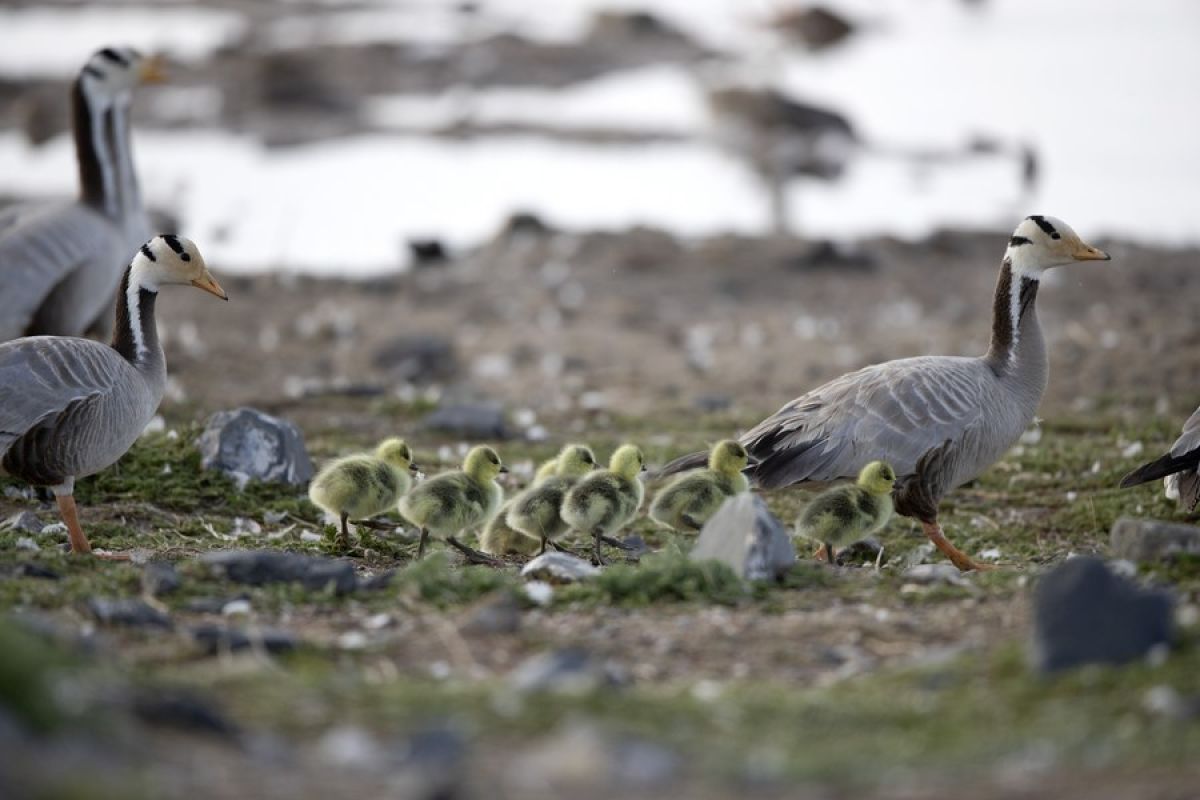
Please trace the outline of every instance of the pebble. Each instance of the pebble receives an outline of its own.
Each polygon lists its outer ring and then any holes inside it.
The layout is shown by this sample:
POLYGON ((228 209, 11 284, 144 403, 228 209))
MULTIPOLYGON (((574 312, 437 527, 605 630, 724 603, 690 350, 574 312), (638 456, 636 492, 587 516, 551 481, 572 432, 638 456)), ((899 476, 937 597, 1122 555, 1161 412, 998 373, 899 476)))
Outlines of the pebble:
POLYGON ((1138 563, 1164 561, 1179 554, 1200 555, 1200 527, 1190 525, 1153 520, 1122 517, 1115 522, 1110 532, 1110 541, 1114 556, 1138 563))
POLYGON ((305 484, 313 477, 314 469, 298 428, 290 422, 248 407, 219 412, 210 417, 196 444, 201 453, 202 468, 217 470, 231 477, 242 487, 250 480, 297 485, 305 484))
POLYGON ((16 541, 15 545, 16 549, 34 552, 40 551, 41 547, 35 540, 30 537, 19 537, 16 541))
POLYGON ((728 499, 703 527, 689 557, 694 560, 717 560, 730 566, 734 572, 747 580, 775 580, 796 564, 796 551, 791 538, 783 524, 769 509, 761 497, 750 493, 744 493, 728 499))
POLYGON ((1051 672, 1091 664, 1121 664, 1145 658, 1153 651, 1169 646, 1172 636, 1173 597, 1165 591, 1146 589, 1113 573, 1102 560, 1094 557, 1070 558, 1041 577, 1035 589, 1033 659, 1040 672, 1051 672))
POLYGON ((206 564, 235 582, 256 586, 285 582, 297 582, 312 590, 321 590, 332 584, 338 594, 346 594, 358 588, 358 580, 351 563, 344 561, 281 551, 259 550, 217 552, 203 555, 199 562, 206 564))
POLYGON ((223 739, 235 739, 239 734, 239 729, 224 714, 210 698, 190 691, 157 688, 139 690, 132 700, 131 708, 135 716, 148 724, 210 735, 223 739))
POLYGON ((142 586, 144 591, 153 596, 159 596, 169 594, 178 590, 182 584, 182 580, 173 563, 164 561, 152 561, 145 565, 142 574, 142 586))
POLYGON ((523 692, 538 692, 547 691, 562 694, 579 695, 589 693, 603 687, 618 686, 628 681, 625 676, 595 659, 586 650, 576 647, 567 647, 534 655, 515 667, 509 676, 509 681, 515 690, 523 692))
POLYGON ((29 511, 21 511, 11 516, 0 525, 0 528, 37 535, 41 534, 45 527, 37 517, 36 515, 29 511))
POLYGON ((235 652, 253 647, 260 648, 271 654, 291 652, 297 647, 297 640, 288 632, 269 629, 256 630, 252 633, 217 625, 207 624, 191 628, 192 637, 207 655, 213 655, 223 650, 235 652))
POLYGON ((600 574, 600 569, 577 557, 562 552, 547 552, 529 561, 521 570, 521 576, 551 583, 571 583, 592 578, 600 574))
POLYGON ((141 600, 133 598, 115 598, 93 597, 87 601, 87 608, 99 622, 110 625, 134 627, 172 628, 172 622, 165 613, 141 600))
POLYGON ((468 618, 461 628, 464 633, 473 634, 493 634, 510 635, 519 632, 521 620, 521 608, 517 596, 510 592, 503 592, 498 595, 486 599, 470 612, 468 618))
POLYGON ((441 406, 425 417, 422 422, 424 427, 472 439, 499 440, 511 438, 512 433, 506 420, 503 408, 497 404, 485 403, 462 403, 441 406))
POLYGON ((953 564, 937 563, 935 564, 921 564, 910 567, 901 573, 902 577, 917 584, 932 585, 938 584, 958 586, 967 586, 971 584, 953 564))

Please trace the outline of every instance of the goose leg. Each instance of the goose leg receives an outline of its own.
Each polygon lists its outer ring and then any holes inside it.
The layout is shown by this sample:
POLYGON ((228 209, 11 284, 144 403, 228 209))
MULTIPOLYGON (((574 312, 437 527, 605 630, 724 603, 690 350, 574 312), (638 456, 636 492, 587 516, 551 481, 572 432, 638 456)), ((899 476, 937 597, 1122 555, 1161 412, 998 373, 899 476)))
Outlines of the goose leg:
POLYGON ((823 546, 829 565, 836 565, 837 563, 834 546, 828 542, 824 542, 823 546))
POLYGON ((539 556, 545 554, 548 547, 548 537, 542 535, 541 540, 541 546, 537 554, 539 556))
POLYGON ((979 563, 953 545, 945 536, 939 524, 935 522, 921 522, 922 527, 929 540, 961 571, 984 571, 994 569, 994 565, 979 563))
POLYGON ((71 550, 72 554, 90 554, 92 550, 91 546, 78 521, 76 505, 71 491, 59 494, 56 490, 56 499, 62 520, 67 527, 71 550))
POLYGON ((504 566, 504 562, 472 548, 466 545, 453 536, 447 536, 446 542, 461 552, 469 563, 491 566, 495 567, 500 566, 504 566))

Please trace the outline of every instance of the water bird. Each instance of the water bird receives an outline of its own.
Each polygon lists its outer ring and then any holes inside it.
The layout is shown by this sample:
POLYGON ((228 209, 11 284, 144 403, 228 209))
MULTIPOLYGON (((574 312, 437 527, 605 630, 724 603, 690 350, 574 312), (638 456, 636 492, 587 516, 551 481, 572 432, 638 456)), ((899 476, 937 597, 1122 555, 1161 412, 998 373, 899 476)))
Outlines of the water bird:
POLYGON ((113 297, 122 279, 122 267, 152 232, 143 203, 132 156, 130 110, 134 89, 141 83, 161 81, 165 76, 160 58, 144 56, 133 48, 105 48, 90 56, 69 90, 80 188, 78 197, 72 201, 21 205, 0 210, 0 341, 35 335, 80 336, 92 331, 107 336, 113 297))
POLYGON ((830 564, 835 563, 835 547, 844 547, 861 541, 882 528, 893 514, 892 492, 896 481, 896 473, 886 462, 874 461, 862 468, 855 484, 834 486, 820 493, 803 509, 797 521, 797 533, 821 544, 830 564))
POLYGON ((678 531, 698 531, 728 498, 749 490, 749 481, 743 473, 750 461, 743 445, 735 440, 724 440, 716 444, 709 453, 707 467, 680 475, 657 493, 649 509, 649 516, 656 521, 678 531))
POLYGON ((190 285, 227 300, 227 295, 213 277, 193 241, 169 234, 153 237, 138 250, 123 275, 117 297, 113 338, 109 345, 83 338, 40 336, 23 338, 0 344, 0 475, 10 475, 37 486, 51 487, 68 532, 72 553, 89 553, 92 549, 79 523, 73 493, 75 481, 109 467, 125 454, 152 419, 164 394, 167 379, 166 366, 155 323, 155 303, 161 286, 190 285))
POLYGON ((645 468, 645 460, 641 449, 631 444, 623 444, 611 456, 608 469, 592 472, 569 489, 563 501, 560 513, 563 519, 571 529, 593 537, 593 559, 598 565, 605 563, 600 549, 602 541, 636 516, 644 497, 644 486, 639 475, 645 468))
POLYGON ((523 492, 512 501, 506 516, 507 526, 540 543, 539 555, 545 552, 548 543, 568 531, 568 524, 560 514, 566 494, 575 483, 598 467, 592 450, 585 445, 570 444, 565 446, 556 459, 555 474, 523 492))
MULTIPOLYGON (((508 523, 506 518, 514 500, 510 499, 504 503, 487 524, 480 538, 480 551, 491 556, 516 555, 534 555, 538 553, 539 543, 536 539, 530 537, 512 528, 508 523)), ((538 466, 529 487, 537 486, 554 476, 557 468, 557 457, 545 461, 538 466)))
POLYGON ((434 534, 445 538, 461 550, 470 550, 454 539, 456 534, 485 524, 498 511, 503 499, 503 489, 496 480, 499 475, 508 471, 493 448, 485 446, 476 446, 467 453, 461 469, 440 474, 414 487, 400 499, 399 514, 421 530, 417 558, 423 558, 429 535, 434 534))
POLYGON ((1178 500, 1179 506, 1189 513, 1195 510, 1200 500, 1200 407, 1185 422, 1181 434, 1165 455, 1134 470, 1124 477, 1120 483, 1120 488, 1128 488, 1161 478, 1164 479, 1167 498, 1178 500))
MULTIPOLYGON (((930 540, 961 570, 986 569, 947 540, 937 520, 936 501, 942 493, 973 479, 998 460, 1031 424, 1047 383, 1047 352, 1034 306, 1042 277, 1048 269, 1078 262, 1110 260, 1108 254, 1084 242, 1065 222, 1050 216, 1033 215, 1021 221, 1007 243, 994 295, 991 344, 982 357, 927 356, 889 361, 846 374, 794 400, 738 438, 757 462, 748 471, 752 484, 768 490, 798 484, 820 484, 851 479, 870 461, 886 460, 898 475, 898 486, 911 486, 920 459, 926 458, 921 504, 897 496, 896 513, 918 519, 930 540)), ((670 474, 703 465, 705 453, 692 453, 665 465, 660 474, 670 474)))
POLYGON ((412 479, 409 473, 418 471, 418 466, 414 463, 411 448, 401 439, 393 437, 382 441, 373 453, 355 454, 336 459, 323 467, 310 483, 309 495, 311 502, 340 520, 340 531, 335 543, 341 548, 349 545, 348 521, 368 519, 395 507, 400 499, 412 486, 412 479))

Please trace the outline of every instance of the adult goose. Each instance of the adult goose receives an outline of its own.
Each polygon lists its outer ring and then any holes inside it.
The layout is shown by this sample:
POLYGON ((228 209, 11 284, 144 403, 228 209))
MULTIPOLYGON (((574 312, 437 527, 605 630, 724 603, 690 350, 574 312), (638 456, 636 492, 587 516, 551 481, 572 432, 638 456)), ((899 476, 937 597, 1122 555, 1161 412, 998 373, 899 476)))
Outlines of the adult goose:
POLYGON ((138 83, 162 80, 160 60, 144 57, 130 48, 105 48, 92 55, 71 86, 71 106, 80 188, 77 200, 18 206, 0 211, 0 342, 28 335, 80 336, 92 329, 104 334, 111 318, 111 303, 121 277, 121 267, 151 234, 132 161, 129 118, 133 92, 138 83))
POLYGON ((142 245, 125 271, 117 298, 113 337, 110 346, 89 339, 41 336, 24 338, 0 344, 0 475, 10 475, 34 485, 51 487, 67 528, 73 553, 90 553, 91 547, 78 522, 73 493, 75 480, 102 470, 117 461, 137 439, 158 408, 166 383, 166 367, 155 324, 155 302, 160 286, 175 284, 191 285, 227 300, 227 296, 208 270, 196 246, 190 240, 163 234, 142 245))
POLYGON ((1120 488, 1127 488, 1161 478, 1165 478, 1167 498, 1178 500, 1180 507, 1189 512, 1194 511, 1200 501, 1200 407, 1185 422, 1181 434, 1166 454, 1126 475, 1120 483, 1120 488))
MULTIPOLYGON (((894 495, 897 513, 918 519, 930 540, 961 570, 978 569, 982 566, 948 542, 937 521, 937 505, 943 493, 974 478, 1002 456, 1032 422, 1047 382, 1047 354, 1034 306, 1041 278, 1046 269, 1079 261, 1109 260, 1109 255, 1083 242, 1067 224, 1051 216, 1031 216, 1022 221, 1008 242, 995 291, 990 349, 983 357, 931 356, 894 360, 849 373, 797 398, 739 438, 757 464, 746 470, 755 486, 768 489, 853 479, 867 463, 878 460, 892 464, 898 478, 894 495)), ((696 453, 672 461, 659 474, 668 474, 702 465, 706 454, 696 453)))

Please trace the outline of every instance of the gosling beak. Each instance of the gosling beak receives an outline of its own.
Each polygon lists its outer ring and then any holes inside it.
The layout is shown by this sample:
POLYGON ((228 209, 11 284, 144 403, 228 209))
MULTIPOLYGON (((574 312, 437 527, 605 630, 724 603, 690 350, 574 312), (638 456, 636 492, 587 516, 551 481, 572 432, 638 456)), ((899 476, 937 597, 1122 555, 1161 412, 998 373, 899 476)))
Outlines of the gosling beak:
POLYGON ((168 78, 168 74, 166 70, 165 59, 159 55, 152 55, 143 60, 139 67, 139 81, 144 84, 164 83, 168 78))
POLYGON ((195 287, 201 289, 214 295, 224 300, 228 301, 228 295, 211 274, 205 270, 201 277, 194 279, 189 283, 195 287))
POLYGON ((506 465, 501 465, 500 469, 499 467, 499 472, 502 474, 508 474, 510 471, 506 465))
POLYGON ((418 474, 421 470, 421 466, 416 463, 410 462, 409 470, 414 474, 418 474))
POLYGON ((1094 260, 1101 261, 1106 261, 1111 260, 1111 256, 1097 248, 1080 241, 1079 245, 1071 255, 1076 261, 1090 261, 1094 260))

